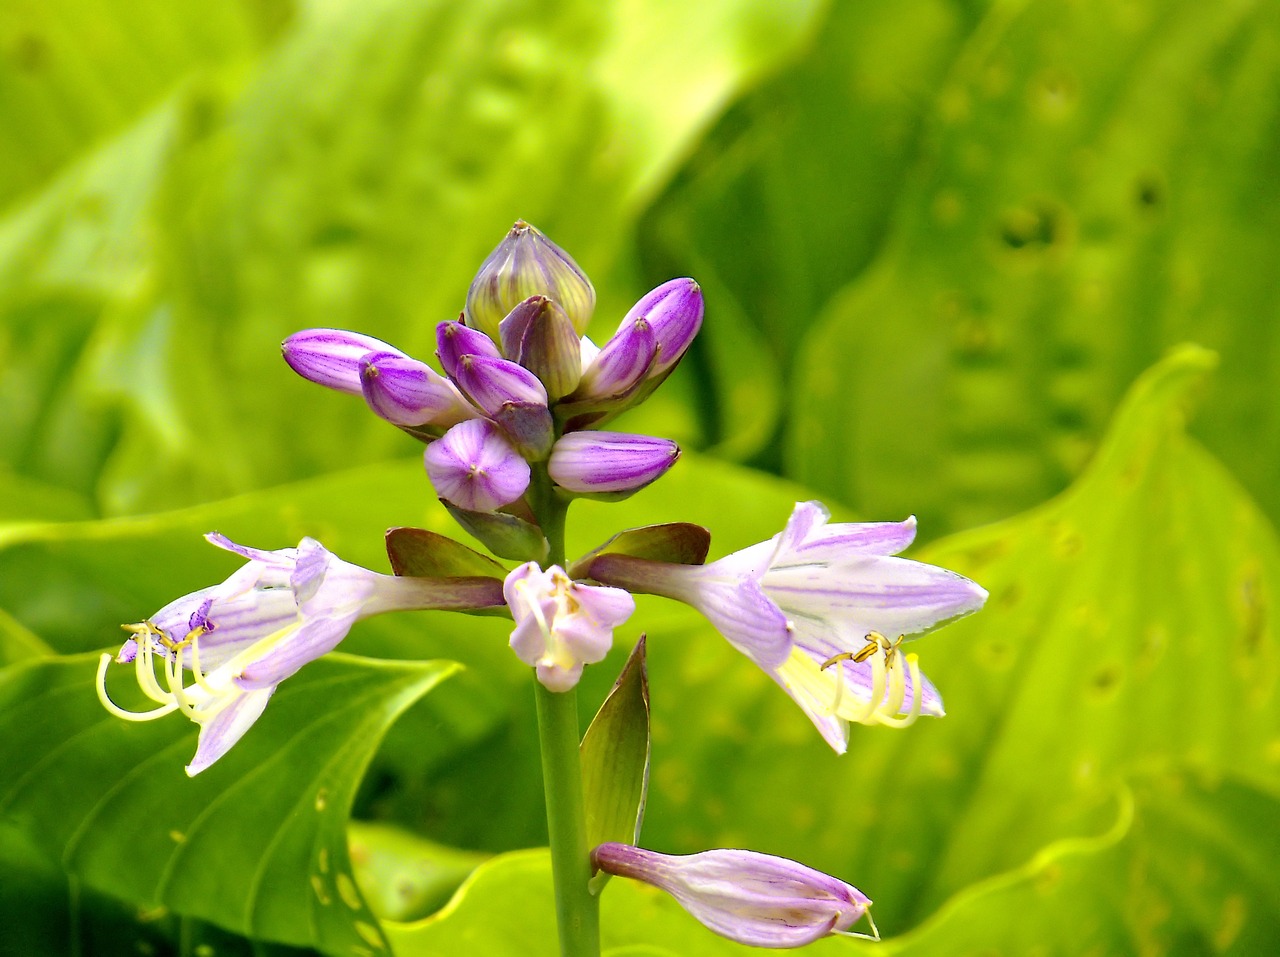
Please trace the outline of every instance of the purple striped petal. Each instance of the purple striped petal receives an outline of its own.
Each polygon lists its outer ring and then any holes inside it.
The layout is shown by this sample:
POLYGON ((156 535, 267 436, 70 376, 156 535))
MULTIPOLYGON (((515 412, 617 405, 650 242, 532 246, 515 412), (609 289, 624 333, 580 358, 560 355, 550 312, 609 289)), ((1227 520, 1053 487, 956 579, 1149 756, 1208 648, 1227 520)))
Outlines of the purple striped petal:
POLYGON ((575 401, 588 400, 622 396, 639 385, 652 369, 657 352, 657 341, 653 329, 646 320, 640 318, 622 325, 604 346, 589 367, 584 371, 577 390, 571 398, 575 401))
POLYGON ((484 420, 476 419, 460 423, 427 447, 424 456, 427 473, 438 495, 458 507, 472 511, 492 511, 514 501, 523 495, 530 481, 531 471, 528 463, 493 424, 484 420))
POLYGON ((703 320, 704 304, 701 289, 697 282, 688 278, 669 280, 648 293, 634 305, 622 322, 620 329, 641 319, 645 319, 654 331, 657 353, 651 375, 661 375, 677 364, 699 331, 703 320))
POLYGON ((452 382, 437 373, 427 364, 397 353, 373 352, 360 359, 363 394, 372 412, 398 426, 434 426, 447 427, 477 415, 452 382))
POLYGON ((482 356, 495 359, 502 358, 498 348, 488 336, 457 321, 445 321, 436 326, 437 344, 437 355, 446 374, 456 380, 458 364, 462 357, 467 355, 482 356))
POLYGON ((612 493, 637 491, 660 477, 676 462, 680 455, 679 445, 671 441, 642 435, 597 431, 580 431, 567 434, 557 441, 548 460, 548 473, 558 486, 577 493, 612 493))
POLYGON ((262 713, 275 689, 271 686, 261 690, 241 695, 224 707, 213 719, 202 725, 199 736, 197 750, 192 762, 185 769, 188 776, 194 776, 207 768, 228 752, 233 745, 240 740, 262 713))
POLYGON ((645 882, 668 892, 696 919, 717 934, 746 945, 773 948, 798 948, 836 932, 844 932, 865 915, 872 901, 849 884, 791 860, 746 850, 720 849, 689 855, 666 855, 619 843, 599 844, 592 854, 595 866, 606 873, 645 882))
POLYGON ((323 386, 354 395, 362 395, 360 360, 369 352, 377 352, 404 355, 385 342, 369 336, 343 330, 321 328, 301 331, 286 338, 281 346, 284 359, 292 369, 304 378, 323 386))

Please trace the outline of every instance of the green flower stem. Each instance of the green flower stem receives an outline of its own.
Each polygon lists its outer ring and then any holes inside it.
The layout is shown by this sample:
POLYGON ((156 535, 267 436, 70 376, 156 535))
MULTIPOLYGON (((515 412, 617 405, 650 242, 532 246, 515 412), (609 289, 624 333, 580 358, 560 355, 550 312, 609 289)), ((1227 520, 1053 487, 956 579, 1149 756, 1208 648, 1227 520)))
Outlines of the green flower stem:
POLYGON ((587 843, 580 763, 576 689, 561 693, 552 692, 535 682, 545 795, 562 957, 596 957, 600 954, 598 900, 589 890, 591 867, 587 843))
MULTIPOLYGON (((562 957, 596 957, 600 954, 598 898, 590 892, 591 864, 587 837, 579 750, 580 746, 576 688, 562 693, 551 692, 535 680, 535 686, 547 819, 562 957)), ((549 544, 548 565, 565 563, 564 527, 568 503, 559 500, 544 469, 534 466, 535 510, 549 544)))

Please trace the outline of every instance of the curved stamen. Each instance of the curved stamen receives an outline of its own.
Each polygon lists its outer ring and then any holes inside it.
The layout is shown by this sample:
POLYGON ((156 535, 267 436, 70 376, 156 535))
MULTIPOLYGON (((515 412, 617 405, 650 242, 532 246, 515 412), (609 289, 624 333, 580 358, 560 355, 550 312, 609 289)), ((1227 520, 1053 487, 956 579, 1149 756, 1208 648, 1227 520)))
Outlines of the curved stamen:
POLYGON ((893 727, 905 727, 915 722, 921 712, 923 693, 923 680, 918 661, 918 655, 913 653, 906 656, 906 665, 910 672, 912 684, 912 699, 910 711, 905 715, 882 715, 880 719, 881 723, 893 727))
POLYGON ((173 697, 160 688, 155 676, 153 659, 154 645, 148 635, 138 642, 138 652, 135 658, 135 670, 139 686, 145 695, 158 704, 165 705, 173 703, 173 697))
POLYGON ((106 678, 107 668, 114 657, 109 653, 103 653, 100 658, 96 682, 96 690, 100 701, 106 710, 115 716, 129 721, 140 722, 148 721, 171 714, 178 706, 172 702, 147 712, 134 712, 123 709, 114 703, 110 698, 106 689, 106 678))

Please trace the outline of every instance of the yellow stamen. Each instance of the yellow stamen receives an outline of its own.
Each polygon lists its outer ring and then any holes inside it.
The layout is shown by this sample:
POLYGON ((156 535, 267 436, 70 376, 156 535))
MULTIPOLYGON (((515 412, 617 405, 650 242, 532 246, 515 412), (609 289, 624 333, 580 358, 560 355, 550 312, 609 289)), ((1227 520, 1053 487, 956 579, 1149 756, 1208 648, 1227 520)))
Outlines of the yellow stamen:
POLYGON ((115 716, 129 721, 140 722, 152 720, 172 713, 178 707, 173 702, 147 712, 131 712, 119 707, 110 698, 106 689, 106 674, 113 657, 110 653, 103 653, 100 658, 96 683, 96 689, 100 701, 106 710, 115 716))

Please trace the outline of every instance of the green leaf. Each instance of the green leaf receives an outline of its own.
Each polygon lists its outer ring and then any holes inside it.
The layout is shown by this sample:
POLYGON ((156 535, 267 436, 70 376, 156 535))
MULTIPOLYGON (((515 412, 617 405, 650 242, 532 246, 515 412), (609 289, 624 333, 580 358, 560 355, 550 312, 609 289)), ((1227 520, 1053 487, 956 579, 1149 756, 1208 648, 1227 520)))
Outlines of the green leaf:
MULTIPOLYGON (((878 948, 877 952, 912 957, 985 949, 1003 953, 1030 953, 1049 944, 1050 952, 1077 953, 1264 954, 1280 948, 1280 896, 1273 877, 1274 856, 1257 837, 1273 832, 1280 798, 1237 779, 1211 780, 1183 771, 1167 771, 1140 782, 1134 794, 1123 791, 1120 813, 1112 829, 1096 837, 1060 841, 1042 850, 1026 866, 966 889, 917 932, 878 948)), ((840 949, 830 944, 815 951, 835 953, 840 949)))
POLYGON ((1280 353, 1268 345, 1280 288, 1280 180, 1273 140, 1280 104, 1272 94, 1280 74, 1280 14, 1272 4, 1207 4, 1185 0, 1122 9, 1104 0, 995 4, 960 56, 933 104, 921 148, 887 225, 890 234, 873 266, 826 308, 797 365, 795 414, 790 427, 791 474, 874 515, 919 514, 923 529, 954 530, 1014 514, 1063 489, 1087 461, 1129 382, 1174 344, 1192 339, 1220 352, 1225 372, 1207 398, 1197 431, 1275 519, 1280 519, 1280 404, 1270 401, 1280 353))
POLYGON ((445 502, 444 506, 459 525, 497 556, 515 561, 545 561, 549 547, 548 543, 541 529, 536 525, 517 516, 499 512, 483 512, 466 510, 445 502))
POLYGON ((400 827, 383 823, 351 821, 347 829, 354 876, 371 909, 382 920, 408 921, 420 918, 437 910, 446 903, 468 875, 490 855, 461 850, 436 843, 400 827))
POLYGON ((710 534, 705 527, 686 522, 652 525, 624 530, 576 560, 570 569, 570 574, 576 578, 586 576, 593 558, 606 554, 620 554, 657 561, 685 564, 703 564, 710 546, 710 534))
POLYGON ((505 578, 507 570, 494 560, 446 536, 424 529, 408 527, 398 527, 387 530, 385 537, 388 555, 394 573, 400 576, 437 577, 484 576, 505 578))
MULTIPOLYGON (((884 243, 886 226, 919 146, 923 104, 930 98, 986 4, 939 0, 865 0, 828 5, 825 23, 804 57, 729 107, 642 221, 640 251, 645 274, 655 279, 688 274, 704 285, 708 318, 694 346, 702 411, 716 454, 737 459, 766 456, 771 468, 784 468, 771 446, 793 399, 789 385, 795 352, 829 298, 865 269, 884 243)), ((859 362, 860 350, 831 360, 859 362)))
MULTIPOLYGON (((181 770, 195 747, 195 728, 175 715, 147 724, 130 724, 106 713, 93 691, 94 655, 12 666, 0 673, 0 761, 8 772, 0 790, 0 812, 24 831, 31 841, 89 887, 122 898, 204 919, 244 934, 346 955, 355 947, 380 948, 381 934, 351 876, 345 828, 355 790, 385 730, 401 712, 457 668, 450 662, 384 663, 335 654, 312 664, 280 687, 263 717, 225 759, 191 780, 181 770)), ((110 694, 125 707, 145 703, 139 691, 117 672, 110 694)))
POLYGON ((611 691, 601 705, 582 740, 580 748, 588 847, 594 847, 604 842, 636 843, 639 838, 647 794, 650 762, 649 699, 645 660, 645 638, 642 634, 611 691))
MULTIPOLYGON (((417 923, 386 923, 386 934, 398 957, 431 957, 442 954, 522 955, 526 957, 559 957, 549 856, 544 850, 511 852, 495 858, 476 870, 442 912, 417 923)), ((609 957, 620 957, 624 954, 667 955, 683 957, 740 957, 761 952, 712 935, 662 892, 621 878, 610 882, 601 899, 602 952, 609 957)))

